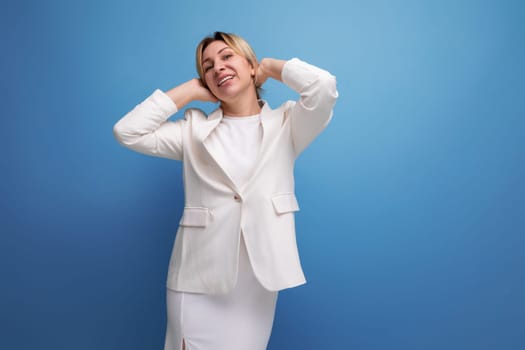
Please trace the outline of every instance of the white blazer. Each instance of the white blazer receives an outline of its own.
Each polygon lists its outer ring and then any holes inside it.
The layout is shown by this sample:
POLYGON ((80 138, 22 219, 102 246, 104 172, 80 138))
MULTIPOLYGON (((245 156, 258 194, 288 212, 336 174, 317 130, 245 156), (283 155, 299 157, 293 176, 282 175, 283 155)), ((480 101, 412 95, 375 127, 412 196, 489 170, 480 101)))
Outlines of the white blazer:
POLYGON ((300 94, 299 102, 288 101, 276 109, 272 109, 262 100, 261 120, 263 135, 256 167, 247 183, 239 189, 217 160, 213 148, 208 145, 208 137, 223 118, 222 110, 218 108, 207 117, 203 111, 196 109, 187 109, 182 120, 167 121, 177 110, 177 106, 165 93, 158 89, 115 124, 114 133, 118 141, 126 147, 145 154, 183 161, 183 177, 185 193, 185 205, 171 256, 166 287, 179 291, 215 294, 227 293, 236 283, 240 238, 242 231, 253 270, 260 283, 268 290, 275 291, 300 285, 306 282, 301 266, 296 242, 294 214, 299 208, 294 192, 294 163, 296 158, 326 126, 332 117, 333 106, 338 95, 335 77, 326 71, 294 58, 284 64, 281 81, 300 94))

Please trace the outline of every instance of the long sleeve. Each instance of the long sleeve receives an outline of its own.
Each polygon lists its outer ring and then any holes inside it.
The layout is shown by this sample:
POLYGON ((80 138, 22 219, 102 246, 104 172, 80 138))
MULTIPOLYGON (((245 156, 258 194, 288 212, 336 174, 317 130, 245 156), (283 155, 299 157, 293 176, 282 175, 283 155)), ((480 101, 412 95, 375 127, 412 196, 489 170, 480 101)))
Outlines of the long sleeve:
POLYGON ((168 121, 169 117, 178 111, 176 104, 163 92, 157 89, 147 98, 124 116, 115 124, 113 129, 115 137, 121 145, 144 154, 178 160, 182 160, 182 127, 185 120, 181 119, 174 121, 168 121))
POLYGON ((290 117, 292 137, 296 154, 300 154, 326 126, 331 119, 333 111, 333 107, 338 96, 335 77, 328 72, 298 59, 294 58, 285 63, 282 73, 282 81, 288 86, 300 94, 300 99, 290 108, 288 117, 290 117))

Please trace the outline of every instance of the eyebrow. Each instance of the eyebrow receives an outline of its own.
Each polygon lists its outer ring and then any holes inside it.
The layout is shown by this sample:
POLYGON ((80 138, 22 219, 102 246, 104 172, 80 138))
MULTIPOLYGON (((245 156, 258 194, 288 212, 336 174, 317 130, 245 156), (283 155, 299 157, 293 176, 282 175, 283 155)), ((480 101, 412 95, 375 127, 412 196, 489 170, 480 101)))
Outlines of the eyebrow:
MULTIPOLYGON (((217 52, 217 54, 219 54, 226 49, 232 49, 228 46, 226 46, 224 47, 217 52)), ((202 63, 203 64, 208 61, 212 61, 211 60, 210 58, 207 58, 203 60, 202 63)))

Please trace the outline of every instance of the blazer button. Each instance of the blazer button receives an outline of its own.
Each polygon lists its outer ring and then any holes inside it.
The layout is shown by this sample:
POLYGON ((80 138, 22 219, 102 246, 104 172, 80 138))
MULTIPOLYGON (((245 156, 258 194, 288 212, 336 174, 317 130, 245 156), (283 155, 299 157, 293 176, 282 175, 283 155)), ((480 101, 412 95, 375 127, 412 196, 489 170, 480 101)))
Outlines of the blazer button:
POLYGON ((233 197, 235 201, 239 202, 241 199, 239 195, 235 194, 234 197, 233 197))

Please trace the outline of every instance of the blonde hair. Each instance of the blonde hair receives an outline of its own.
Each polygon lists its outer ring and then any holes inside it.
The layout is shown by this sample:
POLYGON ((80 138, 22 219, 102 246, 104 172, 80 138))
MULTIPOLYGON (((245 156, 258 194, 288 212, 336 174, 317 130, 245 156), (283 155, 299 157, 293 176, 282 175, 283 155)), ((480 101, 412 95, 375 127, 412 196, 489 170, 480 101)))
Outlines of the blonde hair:
MULTIPOLYGON (((207 87, 204 77, 204 73, 202 65, 203 61, 203 52, 209 44, 215 41, 222 41, 228 46, 237 54, 243 56, 254 69, 257 69, 258 62, 255 54, 252 48, 245 39, 235 34, 216 31, 213 35, 205 37, 198 45, 196 51, 196 68, 203 85, 207 87)), ((257 98, 260 99, 261 88, 256 86, 256 90, 257 98)), ((253 77, 255 83, 255 76, 254 78, 253 77)))

